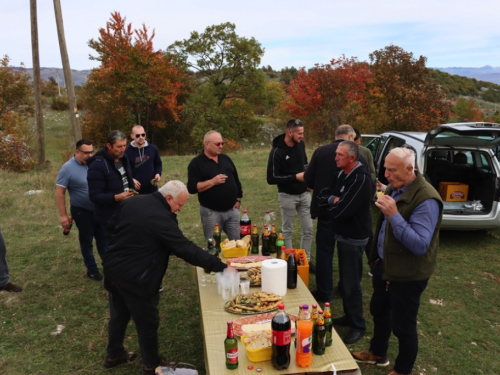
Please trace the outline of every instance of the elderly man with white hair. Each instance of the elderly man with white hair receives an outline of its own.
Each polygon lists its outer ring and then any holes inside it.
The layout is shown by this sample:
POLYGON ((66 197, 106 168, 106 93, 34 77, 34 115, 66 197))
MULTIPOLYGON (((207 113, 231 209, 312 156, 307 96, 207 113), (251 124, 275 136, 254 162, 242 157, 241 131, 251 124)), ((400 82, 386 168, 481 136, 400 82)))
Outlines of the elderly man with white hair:
POLYGON ((361 352, 353 352, 353 357, 359 362, 384 366, 388 365, 387 353, 391 332, 397 337, 399 348, 393 369, 387 375, 411 375, 418 351, 417 317, 421 295, 436 267, 439 244, 439 231, 442 217, 443 205, 438 193, 415 169, 415 155, 412 150, 405 148, 394 148, 385 159, 385 176, 389 182, 388 188, 375 204, 380 210, 370 261, 373 277, 372 281, 374 289, 370 305, 370 310, 374 323, 374 333, 370 343, 370 348, 361 352))
POLYGON ((221 271, 227 267, 220 259, 207 253, 185 237, 179 228, 175 212, 181 211, 188 198, 187 187, 180 181, 169 181, 156 192, 146 195, 135 196, 122 202, 115 214, 108 222, 108 229, 112 235, 109 247, 104 260, 104 286, 109 292, 110 316, 108 331, 107 355, 103 365, 108 368, 114 367, 133 359, 134 353, 124 351, 123 341, 127 325, 131 317, 135 322, 143 364, 143 374, 154 374, 156 366, 169 364, 166 360, 159 357, 158 340, 159 315, 157 306, 159 301, 159 287, 167 269, 170 255, 174 255, 194 265, 216 272, 221 271))

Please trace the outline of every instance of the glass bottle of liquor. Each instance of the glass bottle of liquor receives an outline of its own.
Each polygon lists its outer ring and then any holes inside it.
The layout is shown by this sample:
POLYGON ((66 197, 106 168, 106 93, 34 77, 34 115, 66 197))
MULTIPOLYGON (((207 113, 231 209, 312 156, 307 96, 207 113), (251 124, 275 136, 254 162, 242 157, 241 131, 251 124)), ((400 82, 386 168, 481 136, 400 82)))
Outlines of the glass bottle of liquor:
POLYGON ((259 254, 259 238, 258 229, 256 224, 254 224, 252 233, 251 238, 252 245, 251 250, 251 254, 259 254))
POLYGON ((216 223, 215 226, 214 232, 213 234, 214 244, 216 248, 219 253, 221 252, 221 234, 220 229, 218 223, 216 223))
POLYGON ((276 250, 277 234, 275 228, 275 224, 272 224, 271 228, 271 232, 269 236, 269 240, 270 240, 269 244, 270 248, 270 253, 274 253, 278 252, 276 250))
POLYGON ((314 354, 318 355, 322 355, 325 353, 325 349, 326 329, 324 323, 323 312, 320 308, 318 311, 318 317, 315 324, 313 332, 312 349, 314 354))
POLYGON ((265 226, 264 229, 264 231, 262 235, 262 255, 267 256, 271 255, 270 254, 270 241, 269 234, 267 226, 265 226))
POLYGON ((324 306, 325 306, 324 313, 324 323, 326 331, 326 335, 325 346, 327 347, 332 345, 332 340, 333 342, 332 335, 332 330, 333 328, 330 304, 329 302, 326 302, 324 306))
POLYGON ((239 361, 238 360, 238 344, 237 340, 234 336, 233 325, 233 321, 227 321, 227 336, 224 342, 224 345, 226 358, 225 362, 228 369, 234 369, 238 368, 239 361))

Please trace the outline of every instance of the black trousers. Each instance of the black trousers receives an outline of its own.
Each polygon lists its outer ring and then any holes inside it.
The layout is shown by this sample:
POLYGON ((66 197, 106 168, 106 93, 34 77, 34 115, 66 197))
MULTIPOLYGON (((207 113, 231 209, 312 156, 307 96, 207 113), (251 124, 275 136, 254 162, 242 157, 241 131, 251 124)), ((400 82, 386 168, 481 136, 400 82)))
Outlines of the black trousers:
POLYGON ((398 338, 399 351, 395 361, 394 370, 405 375, 411 373, 418 353, 417 316, 420 304, 420 296, 427 286, 428 280, 405 282, 388 282, 382 280, 383 266, 383 261, 379 260, 372 267, 373 277, 372 281, 374 290, 370 304, 370 311, 374 321, 374 334, 370 344, 370 349, 375 356, 386 356, 391 332, 398 338))
POLYGON ((158 338, 159 316, 158 308, 159 296, 159 291, 151 295, 142 295, 131 292, 125 288, 114 284, 105 278, 104 282, 104 286, 109 292, 110 320, 109 318, 107 355, 111 358, 115 358, 124 352, 123 342, 127 326, 131 317, 134 321, 136 328, 143 364, 148 367, 153 367, 158 365, 159 361, 158 338))

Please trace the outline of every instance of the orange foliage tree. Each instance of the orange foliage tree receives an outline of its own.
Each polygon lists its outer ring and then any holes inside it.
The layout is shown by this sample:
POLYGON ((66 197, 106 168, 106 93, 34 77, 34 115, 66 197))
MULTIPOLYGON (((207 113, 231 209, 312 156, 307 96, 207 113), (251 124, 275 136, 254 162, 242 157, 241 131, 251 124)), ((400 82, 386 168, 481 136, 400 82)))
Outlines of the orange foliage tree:
POLYGON ((453 107, 453 114, 450 120, 453 122, 469 122, 482 121, 484 116, 483 112, 481 110, 473 98, 468 99, 463 97, 459 97, 456 101, 453 107))
POLYGON ((288 96, 281 105, 282 109, 293 117, 299 118, 311 127, 314 133, 322 139, 331 139, 336 127, 343 123, 353 123, 362 110, 361 104, 364 100, 367 83, 371 76, 368 64, 358 62, 356 58, 347 58, 343 56, 338 59, 332 59, 329 64, 318 64, 307 72, 302 67, 297 73, 296 78, 291 80, 286 89, 288 96))
POLYGON ((83 135, 97 143, 103 143, 109 131, 117 129, 128 133, 134 124, 141 124, 147 130, 150 140, 156 136, 156 143, 169 139, 174 141, 180 136, 179 113, 181 106, 178 99, 184 89, 184 76, 164 54, 162 50, 154 51, 153 46, 154 30, 150 37, 145 25, 140 29, 133 29, 118 12, 114 12, 104 28, 99 29, 100 37, 89 41, 89 45, 98 55, 89 57, 102 63, 99 67, 92 70, 82 90, 86 111, 83 123, 83 135))
POLYGON ((381 132, 389 130, 410 131, 426 131, 441 123, 446 122, 450 114, 451 105, 444 92, 439 89, 438 84, 430 79, 428 70, 425 65, 427 59, 421 55, 417 60, 411 54, 396 46, 392 45, 376 51, 369 55, 371 64, 370 68, 373 75, 373 80, 368 86, 369 94, 367 98, 369 105, 367 118, 371 118, 379 125, 372 131, 381 132))

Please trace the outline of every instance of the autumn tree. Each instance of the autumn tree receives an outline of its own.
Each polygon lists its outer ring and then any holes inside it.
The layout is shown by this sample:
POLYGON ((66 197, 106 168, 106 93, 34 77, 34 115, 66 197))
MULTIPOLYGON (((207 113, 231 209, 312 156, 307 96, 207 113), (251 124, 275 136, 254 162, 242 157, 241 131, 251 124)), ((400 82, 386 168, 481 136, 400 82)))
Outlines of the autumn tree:
POLYGON ((381 132, 389 130, 410 131, 426 131, 441 123, 445 123, 449 115, 451 106, 446 96, 429 76, 429 72, 425 65, 427 59, 421 55, 418 59, 414 58, 412 53, 408 52, 397 46, 392 45, 376 51, 369 55, 370 67, 373 77, 373 81, 368 87, 369 91, 370 115, 379 125, 376 131, 381 132))
POLYGON ((288 95, 283 104, 283 109, 293 117, 299 118, 309 125, 319 138, 328 140, 332 138, 335 128, 344 123, 354 123, 358 114, 362 109, 362 103, 364 98, 366 85, 370 75, 368 64, 359 62, 354 58, 347 58, 343 56, 338 59, 332 59, 329 64, 317 64, 307 72, 303 67, 298 71, 296 78, 291 80, 287 88, 288 95))
POLYGON ((254 118, 254 103, 264 100, 265 75, 258 67, 264 52, 259 42, 252 38, 239 37, 235 31, 235 25, 231 23, 225 23, 207 27, 203 33, 192 32, 189 39, 177 41, 168 47, 166 56, 171 56, 176 62, 195 72, 196 84, 196 89, 189 97, 183 110, 184 120, 191 128, 193 137, 199 139, 207 130, 216 129, 223 132, 224 137, 238 138, 251 136, 255 133, 258 123, 254 118))
POLYGON ((180 137, 178 124, 181 107, 177 98, 183 91, 183 76, 169 59, 165 57, 163 51, 153 49, 154 29, 151 35, 145 25, 135 31, 118 12, 114 12, 104 28, 99 29, 100 38, 89 40, 89 45, 98 55, 89 57, 102 63, 99 67, 92 70, 82 91, 85 99, 86 115, 83 121, 83 131, 85 136, 102 143, 110 130, 118 129, 128 133, 134 124, 141 124, 146 130, 150 138, 170 139, 173 143, 180 137))
POLYGON ((473 98, 468 99, 463 97, 459 97, 455 103, 452 110, 453 113, 450 119, 451 122, 468 122, 483 121, 483 113, 473 98))
POLYGON ((18 171, 28 170, 33 166, 33 162, 29 145, 31 138, 27 123, 28 118, 32 117, 34 113, 33 93, 31 83, 31 77, 26 71, 22 63, 21 68, 17 70, 13 67, 9 65, 10 58, 6 55, 0 61, 0 156, 2 168, 18 171))

